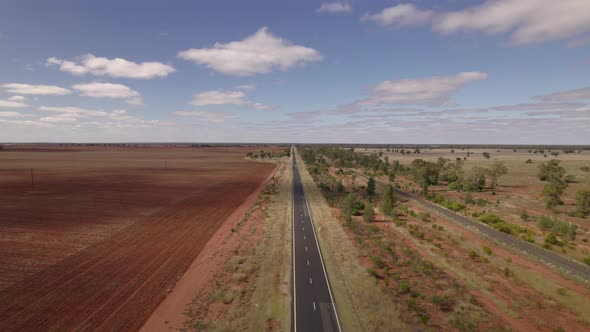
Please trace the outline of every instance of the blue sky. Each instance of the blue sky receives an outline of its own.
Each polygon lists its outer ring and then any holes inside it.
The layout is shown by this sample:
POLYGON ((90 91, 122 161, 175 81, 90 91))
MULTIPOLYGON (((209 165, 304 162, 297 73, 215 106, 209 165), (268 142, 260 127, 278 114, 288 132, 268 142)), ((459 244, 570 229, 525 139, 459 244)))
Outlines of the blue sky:
POLYGON ((7 0, 0 5, 0 142, 53 141, 113 142, 118 141, 280 142, 407 143, 504 143, 587 144, 590 140, 590 4, 587 0, 372 1, 49 1, 7 0))

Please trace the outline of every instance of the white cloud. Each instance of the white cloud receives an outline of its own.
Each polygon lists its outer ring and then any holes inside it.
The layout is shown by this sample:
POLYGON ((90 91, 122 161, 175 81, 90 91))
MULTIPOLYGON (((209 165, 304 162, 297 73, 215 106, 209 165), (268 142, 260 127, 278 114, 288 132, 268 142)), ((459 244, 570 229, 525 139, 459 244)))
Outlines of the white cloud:
POLYGON ((195 106, 227 105, 234 105, 248 107, 260 110, 265 110, 272 109, 273 107, 260 103, 250 101, 246 99, 246 94, 242 91, 232 91, 212 90, 196 94, 193 97, 189 104, 195 106))
POLYGON ((453 76, 438 76, 427 78, 392 80, 385 81, 369 88, 368 91, 370 97, 359 102, 360 105, 368 105, 372 106, 401 104, 442 106, 448 104, 451 94, 466 84, 487 79, 488 74, 480 72, 462 72, 453 76))
POLYGON ((590 100, 590 87, 581 88, 572 90, 557 92, 545 95, 534 97, 535 99, 547 101, 575 101, 590 100))
POLYGON ((322 3, 320 7, 316 10, 316 12, 337 13, 346 13, 351 12, 352 8, 351 8, 350 4, 341 2, 333 2, 329 3, 322 3))
POLYGON ((78 84, 72 86, 73 89, 79 91, 81 95, 91 97, 100 98, 127 99, 127 103, 134 105, 141 105, 142 101, 140 93, 124 85, 118 84, 93 82, 93 83, 78 84))
POLYGON ((366 14, 361 17, 361 21, 371 21, 382 26, 391 26, 389 25, 404 26, 417 25, 426 23, 430 21, 434 15, 433 11, 417 9, 413 4, 402 4, 383 9, 381 12, 374 14, 366 14))
POLYGON ((228 120, 236 118, 236 116, 227 113, 219 112, 194 111, 177 111, 173 113, 181 116, 190 116, 199 118, 202 122, 218 123, 222 123, 228 120))
POLYGON ((0 119, 0 125, 3 124, 9 125, 11 127, 30 127, 43 128, 47 128, 54 127, 54 125, 37 121, 25 120, 8 120, 0 119))
POLYGON ((91 110, 82 108, 66 106, 64 107, 43 106, 39 107, 40 111, 61 113, 61 116, 70 117, 74 118, 77 117, 87 117, 91 116, 96 117, 103 117, 108 115, 108 113, 104 111, 91 110))
POLYGON ((23 96, 15 95, 16 96, 12 96, 8 98, 9 101, 20 102, 22 102, 26 100, 27 99, 23 96))
POLYGON ((239 85, 235 87, 235 89, 245 91, 251 91, 256 89, 256 85, 252 84, 248 84, 246 85, 239 85))
POLYGON ((63 116, 61 116, 57 115, 59 116, 55 116, 43 117, 38 120, 44 122, 57 123, 70 123, 79 121, 76 119, 78 118, 63 116))
POLYGON ((25 114, 17 112, 9 111, 6 112, 0 111, 0 117, 29 117, 32 115, 28 114, 25 114))
POLYGON ((98 76, 103 76, 120 77, 142 79, 148 79, 167 76, 175 71, 174 67, 158 62, 148 62, 136 63, 120 58, 109 59, 104 57, 97 57, 91 54, 88 54, 77 57, 75 61, 71 61, 60 59, 54 57, 48 58, 46 63, 48 66, 57 65, 60 70, 73 74, 78 75, 90 74, 98 76))
POLYGON ((550 0, 488 0, 483 3, 457 11, 439 12, 418 9, 412 4, 402 4, 388 8, 377 14, 365 14, 361 20, 370 20, 384 26, 391 25, 407 25, 432 24, 434 30, 443 34, 448 34, 463 31, 479 31, 490 34, 508 33, 511 37, 511 41, 516 44, 529 44, 562 39, 576 36, 590 31, 590 0, 566 0, 562 1, 550 0))
POLYGON ((56 86, 46 85, 34 85, 14 83, 0 85, 9 93, 12 93, 22 95, 22 94, 27 95, 66 95, 71 93, 71 91, 67 89, 56 86))
POLYGON ((497 0, 493 1, 489 0, 482 4, 460 11, 443 14, 434 24, 435 30, 445 33, 474 30, 492 34, 503 33, 511 33, 511 41, 517 44, 526 44, 560 39, 573 36, 590 30, 590 2, 586 0, 569 0, 565 1, 545 0, 497 0))
POLYGON ((0 108, 23 108, 28 106, 27 104, 19 102, 11 101, 0 100, 0 108))
POLYGON ((225 44, 216 43, 213 47, 187 50, 177 53, 180 58, 204 65, 216 71, 227 75, 246 76, 268 73, 275 69, 286 70, 296 66, 300 66, 308 62, 319 61, 323 59, 322 55, 314 49, 293 44, 289 41, 273 36, 265 26, 254 34, 240 41, 229 42, 225 44))

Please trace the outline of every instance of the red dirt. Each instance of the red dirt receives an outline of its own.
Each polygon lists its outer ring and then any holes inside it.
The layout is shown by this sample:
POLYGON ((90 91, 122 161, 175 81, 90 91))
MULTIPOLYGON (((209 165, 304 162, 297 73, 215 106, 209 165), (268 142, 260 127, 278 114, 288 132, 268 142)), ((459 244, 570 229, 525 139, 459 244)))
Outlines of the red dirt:
POLYGON ((0 207, 0 303, 0 330, 135 330, 139 328, 201 251, 209 239, 232 213, 254 191, 273 169, 274 165, 247 161, 242 158, 245 152, 259 148, 223 148, 150 149, 144 148, 138 150, 57 152, 48 153, 28 152, 0 153, 0 198, 3 203, 0 207), (29 168, 35 168, 35 187, 31 187, 29 168))
MULTIPOLYGON (((232 229, 246 213, 252 204, 257 200, 260 193, 265 187, 267 183, 276 173, 276 168, 243 203, 240 207, 231 214, 192 263, 180 280, 176 284, 174 288, 151 315, 141 328, 142 331, 160 331, 166 329, 179 329, 187 319, 184 311, 196 294, 204 288, 223 266, 226 260, 234 254, 235 250, 243 246, 238 233, 228 238, 232 233, 232 229)), ((241 227, 240 234, 248 229, 247 224, 241 227)), ((260 213, 250 217, 251 221, 260 213)), ((254 240, 250 234, 247 239, 254 240)))

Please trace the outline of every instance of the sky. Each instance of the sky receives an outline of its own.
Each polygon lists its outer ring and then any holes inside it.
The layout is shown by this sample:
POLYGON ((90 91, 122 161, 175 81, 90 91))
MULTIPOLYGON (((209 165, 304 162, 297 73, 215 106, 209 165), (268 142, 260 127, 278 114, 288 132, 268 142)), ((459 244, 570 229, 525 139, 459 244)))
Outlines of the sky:
POLYGON ((115 1, 61 0, 50 1, 8 0, 0 1, 0 142, 229 142, 491 144, 590 144, 590 0, 479 0, 363 1, 205 0, 193 1, 119 0, 115 1))

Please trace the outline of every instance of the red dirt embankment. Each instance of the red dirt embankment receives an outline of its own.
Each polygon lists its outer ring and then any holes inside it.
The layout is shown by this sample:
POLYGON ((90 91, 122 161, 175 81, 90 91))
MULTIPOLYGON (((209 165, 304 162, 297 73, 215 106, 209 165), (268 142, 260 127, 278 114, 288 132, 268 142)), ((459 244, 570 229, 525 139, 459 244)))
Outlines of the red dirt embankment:
POLYGON ((0 178, 0 199, 4 202, 0 207, 0 271, 11 272, 0 292, 0 330, 137 330, 161 301, 223 223, 260 185, 273 169, 274 165, 243 160, 244 149, 193 149, 166 151, 90 151, 41 153, 29 152, 13 152, 1 155, 0 178), (35 187, 31 186, 26 169, 32 167, 44 168, 35 173, 35 187))

